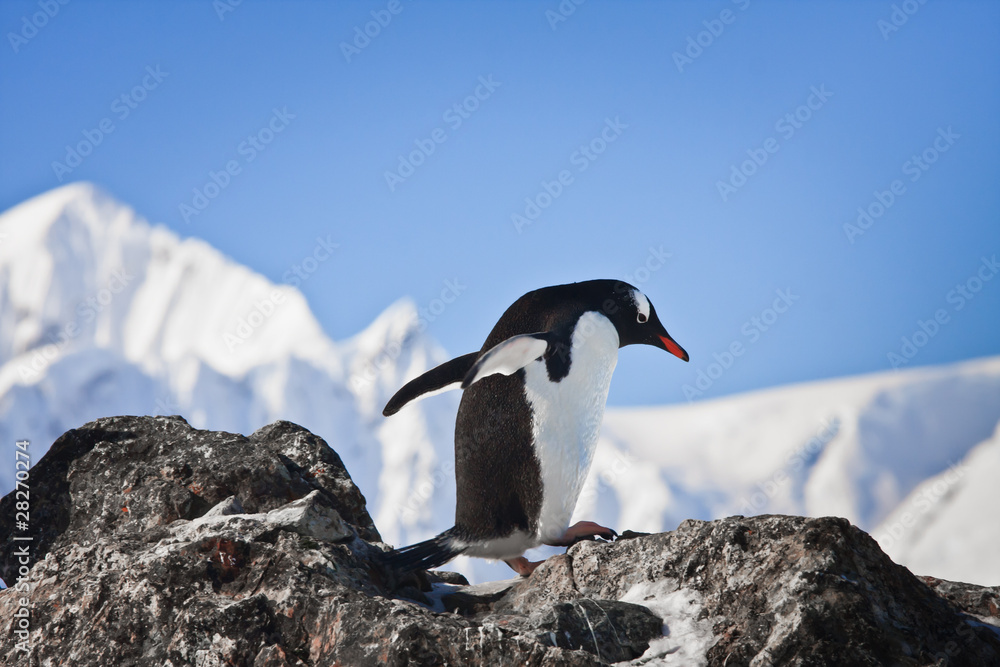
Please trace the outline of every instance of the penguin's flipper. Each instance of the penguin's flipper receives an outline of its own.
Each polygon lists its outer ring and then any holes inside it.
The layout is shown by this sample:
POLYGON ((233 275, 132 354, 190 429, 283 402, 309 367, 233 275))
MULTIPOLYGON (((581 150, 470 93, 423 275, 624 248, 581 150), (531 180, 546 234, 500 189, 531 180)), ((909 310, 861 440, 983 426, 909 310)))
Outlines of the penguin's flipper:
POLYGON ((469 370, 462 381, 461 388, 465 389, 481 379, 494 374, 511 375, 530 363, 544 356, 555 338, 553 334, 548 332, 516 335, 496 345, 481 356, 469 370))
POLYGON ((407 383, 389 400, 383 411, 383 415, 390 416, 396 413, 407 403, 423 395, 441 390, 454 383, 456 389, 460 383, 474 364, 480 353, 473 352, 451 360, 428 371, 407 383))

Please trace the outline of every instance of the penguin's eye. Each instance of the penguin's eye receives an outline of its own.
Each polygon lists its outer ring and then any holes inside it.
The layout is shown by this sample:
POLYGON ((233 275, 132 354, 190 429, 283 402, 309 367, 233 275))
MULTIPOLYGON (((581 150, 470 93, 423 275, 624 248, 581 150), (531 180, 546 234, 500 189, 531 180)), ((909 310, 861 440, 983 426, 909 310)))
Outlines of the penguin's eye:
POLYGON ((644 323, 647 321, 647 317, 644 313, 639 313, 637 316, 637 321, 640 323, 644 323))

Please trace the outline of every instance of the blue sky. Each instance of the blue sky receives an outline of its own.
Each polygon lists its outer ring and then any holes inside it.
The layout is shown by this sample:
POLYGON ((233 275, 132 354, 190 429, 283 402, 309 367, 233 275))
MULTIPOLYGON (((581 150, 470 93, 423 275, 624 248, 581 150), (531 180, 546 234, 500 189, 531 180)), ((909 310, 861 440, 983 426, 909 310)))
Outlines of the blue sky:
POLYGON ((911 353, 906 368, 1000 353, 1000 277, 986 259, 1000 253, 1000 4, 987 2, 585 2, 263 2, 42 2, 0 4, 0 156, 0 209, 73 179, 94 181, 153 221, 207 242, 279 283, 313 251, 318 236, 339 243, 338 252, 299 285, 325 328, 336 340, 353 334, 405 294, 430 309, 451 280, 462 293, 429 323, 429 332, 455 355, 477 349, 507 304, 538 286, 599 277, 631 277, 651 298, 671 334, 691 353, 690 365, 650 348, 623 350, 609 403, 633 405, 697 400, 771 385, 890 369, 889 353, 911 353), (113 129, 69 172, 66 148, 96 137, 103 124, 113 129), (213 175, 226 186, 197 202, 213 175), (859 206, 873 217, 855 230, 859 206), (345 49, 366 28, 376 36, 345 49), (416 150, 412 173, 399 164, 416 150), (194 216, 181 207, 208 203, 194 216))

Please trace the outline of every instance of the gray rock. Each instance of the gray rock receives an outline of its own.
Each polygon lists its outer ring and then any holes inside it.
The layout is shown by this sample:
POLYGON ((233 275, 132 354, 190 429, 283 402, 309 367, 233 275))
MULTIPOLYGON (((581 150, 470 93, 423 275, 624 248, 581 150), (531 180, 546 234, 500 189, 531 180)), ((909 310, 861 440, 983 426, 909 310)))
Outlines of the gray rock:
MULTIPOLYGON (((98 420, 63 435, 30 472, 31 504, 30 541, 29 591, 0 590, 0 656, 23 665, 245 665, 259 667, 330 665, 598 665, 610 663, 740 665, 1000 665, 998 589, 916 577, 890 561, 867 535, 843 520, 772 516, 685 523, 671 533, 639 535, 613 543, 583 542, 544 563, 530 578, 477 586, 447 572, 401 576, 381 566, 382 545, 363 498, 338 457, 324 441, 294 424, 279 421, 247 437, 193 429, 181 418, 116 417, 98 420), (29 630, 23 642, 15 615, 25 594, 30 600, 29 630)), ((17 555, 26 542, 14 540, 14 493, 0 501, 0 573, 10 585, 17 581, 17 555)))
POLYGON ((546 645, 585 650, 608 662, 619 662, 640 657, 647 651, 651 639, 662 636, 662 619, 653 613, 645 606, 620 601, 583 598, 571 601, 546 605, 528 615, 524 622, 525 632, 533 631, 537 641, 546 645))

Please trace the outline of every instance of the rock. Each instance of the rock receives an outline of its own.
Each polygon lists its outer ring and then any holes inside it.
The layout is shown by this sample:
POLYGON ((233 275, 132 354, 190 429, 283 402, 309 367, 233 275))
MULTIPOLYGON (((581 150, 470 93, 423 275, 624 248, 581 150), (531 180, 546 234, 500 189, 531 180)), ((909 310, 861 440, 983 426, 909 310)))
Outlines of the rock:
POLYGON ((1000 586, 994 587, 986 587, 957 582, 952 582, 931 577, 918 577, 940 596, 954 603, 960 608, 970 613, 988 620, 989 623, 1000 625, 1000 586))
POLYGON ((676 531, 608 544, 583 542, 539 568, 532 577, 516 585, 497 606, 508 603, 521 612, 540 604, 586 597, 643 603, 663 618, 668 631, 673 623, 682 631, 680 641, 672 641, 673 631, 650 650, 697 662, 703 649, 708 664, 728 665, 811 664, 836 665, 924 665, 929 664, 1000 665, 1000 635, 998 619, 986 617, 987 599, 995 599, 997 590, 965 584, 949 585, 960 592, 946 599, 883 554, 874 540, 844 519, 761 516, 752 518, 734 517, 711 522, 685 521, 676 531))
POLYGON ((278 422, 247 436, 193 429, 181 418, 116 417, 98 420, 63 435, 30 471, 30 523, 26 531, 15 526, 15 494, 0 500, 0 576, 16 587, 0 592, 0 655, 14 656, 17 664, 306 666, 336 664, 600 665, 604 664, 801 665, 993 665, 1000 664, 999 589, 917 577, 888 559, 869 536, 842 519, 769 516, 686 522, 673 532, 650 535, 628 533, 614 543, 584 542, 549 560, 526 579, 471 586, 455 573, 434 572, 403 576, 383 569, 381 539, 360 493, 336 454, 322 439, 291 423, 278 422), (17 580, 24 544, 29 544, 28 577, 17 580), (18 617, 22 597, 30 601, 28 619, 18 617))
POLYGON ((662 635, 662 619, 643 605, 611 600, 598 600, 583 598, 571 601, 546 605, 534 611, 522 621, 525 632, 533 633, 536 640, 543 644, 576 650, 584 650, 594 654, 600 660, 614 663, 641 657, 649 647, 650 641, 662 635))

